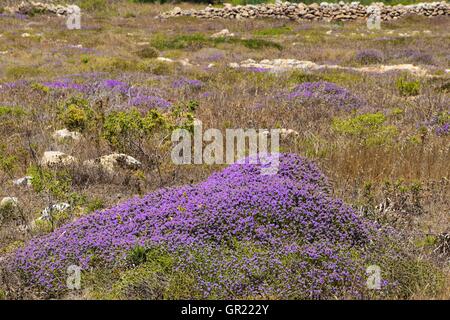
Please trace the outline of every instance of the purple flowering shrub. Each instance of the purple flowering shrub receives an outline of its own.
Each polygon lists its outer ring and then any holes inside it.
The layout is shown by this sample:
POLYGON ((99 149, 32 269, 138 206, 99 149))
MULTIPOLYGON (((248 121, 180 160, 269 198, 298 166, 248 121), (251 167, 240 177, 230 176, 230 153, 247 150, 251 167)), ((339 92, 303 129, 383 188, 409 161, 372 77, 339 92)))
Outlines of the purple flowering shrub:
POLYGON ((374 49, 365 49, 357 52, 355 57, 356 61, 362 64, 366 65, 370 64, 374 64, 383 62, 384 58, 384 55, 382 51, 374 49))
POLYGON ((203 86, 203 82, 199 80, 195 79, 190 79, 183 77, 173 81, 172 86, 172 87, 176 89, 189 88, 199 88, 203 86))
POLYGON ((114 102, 116 109, 124 109, 133 107, 137 107, 145 113, 151 109, 166 109, 171 107, 172 103, 164 98, 159 90, 152 88, 133 86, 123 81, 115 79, 99 79, 96 76, 92 77, 88 77, 87 81, 82 81, 71 78, 65 78, 42 83, 44 86, 55 90, 69 93, 73 92, 82 94, 86 98, 94 97, 98 99, 99 97, 108 99, 114 102))
MULTIPOLYGON (((26 286, 38 287, 49 293, 65 291, 64 275, 68 266, 73 264, 78 265, 84 270, 94 267, 110 268, 124 264, 129 251, 138 246, 164 245, 171 251, 192 249, 201 251, 208 256, 207 250, 211 250, 220 256, 216 260, 204 261, 203 267, 195 267, 199 285, 205 297, 225 284, 234 292, 232 297, 243 297, 248 295, 267 296, 285 293, 298 297, 328 297, 339 292, 354 295, 351 291, 361 286, 361 276, 362 269, 349 253, 362 252, 375 238, 375 225, 357 214, 352 208, 331 196, 326 178, 315 165, 296 155, 281 153, 279 173, 275 175, 260 175, 260 164, 234 164, 222 171, 211 175, 207 180, 196 185, 187 185, 170 189, 160 189, 141 198, 134 198, 108 210, 96 212, 63 226, 50 234, 32 239, 25 247, 20 249, 9 259, 8 268, 21 276, 26 286), (265 247, 267 252, 248 256, 240 260, 232 257, 239 252, 230 253, 224 260, 217 248, 231 251, 236 242, 265 247), (250 280, 256 275, 265 272, 277 278, 277 283, 282 282, 280 287, 261 282, 250 280), (229 270, 234 270, 225 282, 219 281, 229 270), (212 274, 217 274, 216 280, 207 281, 212 274), (297 254, 301 259, 288 259, 297 254), (337 285, 329 287, 330 283, 337 285)), ((179 268, 186 268, 199 262, 186 260, 179 268)))
POLYGON ((422 51, 424 50, 412 49, 405 49, 393 55, 395 59, 396 58, 402 59, 406 62, 412 63, 421 64, 433 65, 435 62, 434 56, 432 54, 422 51))
POLYGON ((450 111, 443 111, 433 115, 431 118, 426 121, 425 121, 418 127, 423 127, 430 131, 435 133, 438 136, 445 136, 449 135, 450 129, 450 111))
POLYGON ((288 103, 295 103, 304 104, 316 107, 319 104, 323 104, 334 110, 341 110, 348 111, 360 109, 365 103, 362 99, 357 96, 347 89, 339 86, 334 83, 325 81, 318 81, 316 82, 305 82, 298 85, 290 92, 283 95, 282 99, 288 103))

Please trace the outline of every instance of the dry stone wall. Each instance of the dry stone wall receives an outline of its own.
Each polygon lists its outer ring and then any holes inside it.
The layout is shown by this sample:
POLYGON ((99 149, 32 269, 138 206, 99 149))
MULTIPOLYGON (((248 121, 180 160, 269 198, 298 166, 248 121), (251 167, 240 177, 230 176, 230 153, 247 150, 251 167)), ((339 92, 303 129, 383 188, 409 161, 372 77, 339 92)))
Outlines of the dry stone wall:
POLYGON ((445 2, 422 3, 411 5, 403 5, 387 6, 382 3, 374 3, 369 6, 362 5, 358 2, 346 3, 342 2, 336 3, 331 3, 323 2, 319 4, 315 3, 308 5, 301 3, 280 2, 275 4, 243 5, 234 6, 227 4, 219 8, 210 5, 202 10, 189 9, 185 11, 176 6, 173 10, 163 13, 158 17, 167 18, 181 16, 189 16, 207 19, 223 18, 228 19, 249 19, 267 17, 283 19, 302 20, 340 20, 342 21, 366 18, 371 15, 375 8, 379 10, 382 21, 393 20, 406 15, 439 16, 450 16, 450 5, 445 2))

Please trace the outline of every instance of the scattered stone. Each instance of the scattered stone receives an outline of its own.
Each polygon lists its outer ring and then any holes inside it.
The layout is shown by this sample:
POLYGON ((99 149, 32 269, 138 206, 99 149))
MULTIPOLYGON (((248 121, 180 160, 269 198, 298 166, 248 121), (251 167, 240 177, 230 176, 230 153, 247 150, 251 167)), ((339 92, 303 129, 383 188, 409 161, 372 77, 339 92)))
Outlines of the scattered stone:
POLYGON ((37 219, 40 220, 51 220, 53 212, 54 213, 62 212, 70 208, 70 204, 66 203, 59 203, 50 206, 46 208, 41 212, 41 216, 37 219))
POLYGON ((181 59, 177 61, 183 66, 186 67, 194 66, 190 63, 189 59, 185 58, 187 59, 181 59))
POLYGON ((81 136, 82 135, 78 132, 69 131, 69 130, 65 128, 65 129, 58 130, 54 132, 53 137, 54 139, 59 141, 68 140, 80 140, 81 136))
POLYGON ((286 129, 284 128, 280 130, 280 135, 282 139, 285 139, 297 136, 299 135, 299 132, 295 131, 297 130, 290 129, 286 129))
MULTIPOLYGON (((279 132, 281 140, 282 139, 286 139, 294 137, 299 135, 299 132, 295 131, 297 130, 282 128, 279 132)), ((261 134, 268 137, 270 136, 270 132, 269 130, 265 130, 260 133, 261 134)))
POLYGON ((221 38, 234 37, 235 35, 236 34, 232 33, 227 29, 224 29, 212 35, 211 34, 211 38, 221 38))
POLYGON ((159 61, 163 62, 172 63, 175 61, 169 58, 161 57, 157 57, 156 60, 159 61))
POLYGON ((18 199, 15 197, 4 197, 0 202, 0 210, 1 208, 10 207, 16 207, 18 204, 18 199))
POLYGON ((27 176, 20 178, 13 181, 13 184, 17 186, 31 186, 32 177, 30 176, 27 176))
POLYGON ((78 161, 74 157, 58 151, 46 151, 43 156, 41 160, 41 165, 50 167, 55 166, 67 166, 75 164, 78 161))
POLYGON ((113 153, 115 154, 106 155, 96 159, 84 161, 84 165, 90 167, 96 167, 101 169, 109 173, 114 173, 117 169, 136 170, 140 169, 142 166, 141 162, 130 156, 125 154, 121 154, 113 153))
POLYGON ((421 67, 410 64, 388 65, 381 65, 366 67, 345 67, 337 65, 320 65, 310 61, 305 61, 293 59, 272 59, 274 60, 265 59, 258 62, 252 59, 248 59, 239 63, 231 63, 227 65, 232 68, 257 69, 266 70, 272 72, 277 72, 298 69, 305 71, 314 71, 328 69, 334 69, 370 73, 382 73, 400 71, 406 71, 421 76, 425 76, 428 74, 427 70, 421 67))

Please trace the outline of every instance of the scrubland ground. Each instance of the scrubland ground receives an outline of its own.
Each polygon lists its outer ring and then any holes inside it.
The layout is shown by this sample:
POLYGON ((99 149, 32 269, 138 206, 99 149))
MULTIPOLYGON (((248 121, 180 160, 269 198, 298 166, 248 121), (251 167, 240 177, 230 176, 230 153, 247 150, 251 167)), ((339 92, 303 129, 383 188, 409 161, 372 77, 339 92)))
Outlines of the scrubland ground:
MULTIPOLYGON (((0 198, 15 197, 18 201, 0 207, 0 263, 34 237, 45 235, 94 211, 112 207, 134 196, 140 196, 161 188, 198 183, 225 166, 190 165, 175 166, 170 159, 170 133, 173 128, 190 126, 194 117, 202 121, 205 128, 286 128, 298 132, 282 140, 280 152, 297 154, 312 160, 330 180, 333 196, 340 198, 366 219, 395 228, 401 245, 408 248, 409 262, 400 265, 393 259, 389 268, 402 270, 395 293, 367 294, 364 298, 450 299, 449 273, 450 183, 449 97, 450 21, 448 17, 429 18, 413 17, 382 23, 380 30, 368 30, 364 21, 337 23, 272 20, 210 21, 186 18, 153 19, 159 12, 171 9, 171 5, 148 5, 123 2, 107 6, 94 2, 85 2, 81 30, 67 30, 64 19, 48 15, 0 16, 0 198), (284 58, 353 67, 410 64, 423 68, 428 73, 419 75, 408 72, 367 73, 338 70, 268 72, 260 69, 230 68, 228 63, 255 60, 284 58), (140 169, 119 168, 107 173, 82 163, 111 153, 125 153, 142 162, 140 169), (48 150, 61 151, 79 160, 61 168, 47 168, 40 164, 41 157, 48 150), (43 209, 57 203, 68 203, 71 207, 46 220, 39 218, 43 209), (54 132, 64 128, 82 134, 80 139, 55 139, 54 132), (226 28, 236 35, 232 38, 210 38, 212 34, 226 28), (31 186, 14 185, 13 180, 31 175, 31 186)), ((127 268, 92 270, 85 275, 84 290, 54 295, 67 298, 162 298, 223 297, 219 295, 188 295, 190 282, 185 279, 161 281, 170 285, 158 296, 144 285, 148 275, 155 283, 161 280, 147 269, 127 268), (120 291, 128 281, 135 284, 133 293, 120 291), (108 296, 110 287, 120 290, 116 296, 108 296)), ((0 298, 48 297, 42 288, 25 290, 23 282, 16 282, 7 274, 1 279, 0 298)), ((352 298, 352 293, 341 294, 302 296, 324 298, 352 298)), ((134 248, 135 266, 145 253, 134 248)), ((287 298, 282 295, 265 296, 259 293, 252 297, 287 298)), ((230 298, 250 297, 231 293, 230 298)))

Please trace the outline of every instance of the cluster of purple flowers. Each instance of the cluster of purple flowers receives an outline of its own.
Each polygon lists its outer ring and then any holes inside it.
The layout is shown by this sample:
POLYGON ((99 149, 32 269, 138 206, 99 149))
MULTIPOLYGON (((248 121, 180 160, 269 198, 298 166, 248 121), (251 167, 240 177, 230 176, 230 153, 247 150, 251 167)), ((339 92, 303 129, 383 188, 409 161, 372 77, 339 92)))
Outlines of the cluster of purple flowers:
POLYGON ((304 82, 297 86, 289 93, 283 95, 282 99, 288 102, 294 102, 305 103, 309 101, 315 103, 317 102, 325 104, 332 107, 337 110, 345 110, 347 111, 359 109, 365 104, 363 100, 348 90, 335 84, 335 83, 323 81, 316 82, 304 82))
POLYGON ((366 64, 374 64, 383 62, 384 58, 384 55, 382 51, 374 49, 365 49, 357 52, 355 58, 359 63, 366 64))
POLYGON ((260 67, 248 67, 244 69, 246 71, 258 73, 264 72, 268 72, 269 70, 268 68, 260 67))
POLYGON ((132 87, 127 83, 119 80, 113 79, 96 80, 94 74, 94 80, 81 83, 76 82, 70 78, 66 78, 42 83, 46 86, 50 88, 63 90, 65 89, 74 90, 89 96, 98 95, 112 95, 120 97, 127 98, 126 107, 133 106, 145 109, 147 111, 153 108, 168 109, 172 104, 160 96, 160 94, 154 94, 152 88, 132 87))
POLYGON ((127 94, 130 88, 130 86, 126 83, 118 80, 112 79, 107 79, 102 82, 101 85, 103 88, 119 93, 124 95, 127 94))
MULTIPOLYGON (((296 254, 304 256, 302 265, 283 265, 284 271, 279 273, 285 284, 292 280, 292 287, 285 290, 305 290, 304 295, 318 296, 324 282, 339 283, 344 287, 351 282, 351 270, 358 267, 349 256, 338 254, 338 248, 350 248, 361 251, 372 239, 375 229, 373 224, 360 216, 342 201, 331 196, 327 180, 314 164, 296 155, 290 154, 280 154, 279 171, 274 175, 260 175, 261 165, 237 163, 220 172, 212 174, 206 181, 196 185, 188 185, 170 189, 160 189, 141 198, 133 198, 115 207, 85 216, 56 230, 50 234, 32 239, 25 247, 18 250, 10 259, 8 265, 13 272, 24 275, 28 285, 36 285, 48 291, 64 290, 64 276, 67 266, 74 264, 85 270, 100 265, 112 267, 124 261, 129 251, 136 246, 164 245, 175 251, 181 248, 216 248, 237 242, 251 244, 271 248, 273 268, 277 268, 277 262, 296 254)), ((246 268, 264 269, 260 255, 235 264, 232 254, 227 260, 210 261, 210 269, 199 270, 199 283, 212 289, 220 283, 200 279, 203 272, 216 272, 229 268, 244 277, 246 268)), ((246 292, 245 280, 230 277, 228 285, 238 292, 246 292)), ((254 290, 259 293, 268 284, 260 283, 254 290)))
POLYGON ((0 90, 10 90, 19 89, 25 87, 29 85, 29 81, 21 79, 21 80, 14 81, 12 82, 8 82, 0 84, 0 90))
POLYGON ((199 88, 203 86, 203 82, 199 80, 194 79, 190 79, 183 77, 181 78, 176 80, 172 83, 172 87, 176 89, 184 88, 188 87, 189 88, 199 88))
POLYGON ((147 111, 154 108, 165 109, 170 108, 172 104, 168 101, 163 98, 156 96, 152 95, 148 95, 138 94, 139 95, 132 96, 130 100, 130 105, 143 108, 147 111))
POLYGON ((24 20, 28 18, 28 16, 24 14, 19 13, 11 14, 4 13, 0 13, 0 18, 14 18, 22 20, 24 20))
POLYGON ((422 51, 424 50, 412 49, 405 49, 395 53, 393 58, 399 58, 404 59, 408 62, 424 64, 432 65, 434 62, 434 58, 432 54, 422 51))
POLYGON ((420 125, 425 127, 439 136, 444 136, 449 135, 450 131, 450 113, 449 111, 445 111, 434 115, 428 120, 424 122, 420 125))
POLYGON ((450 123, 448 122, 444 124, 439 126, 435 129, 435 133, 439 136, 444 136, 449 135, 450 131, 450 123))
POLYGON ((72 79, 65 78, 63 79, 46 82, 43 82, 43 85, 49 88, 56 89, 71 89, 76 91, 83 92, 87 91, 88 89, 87 85, 74 82, 72 79))

